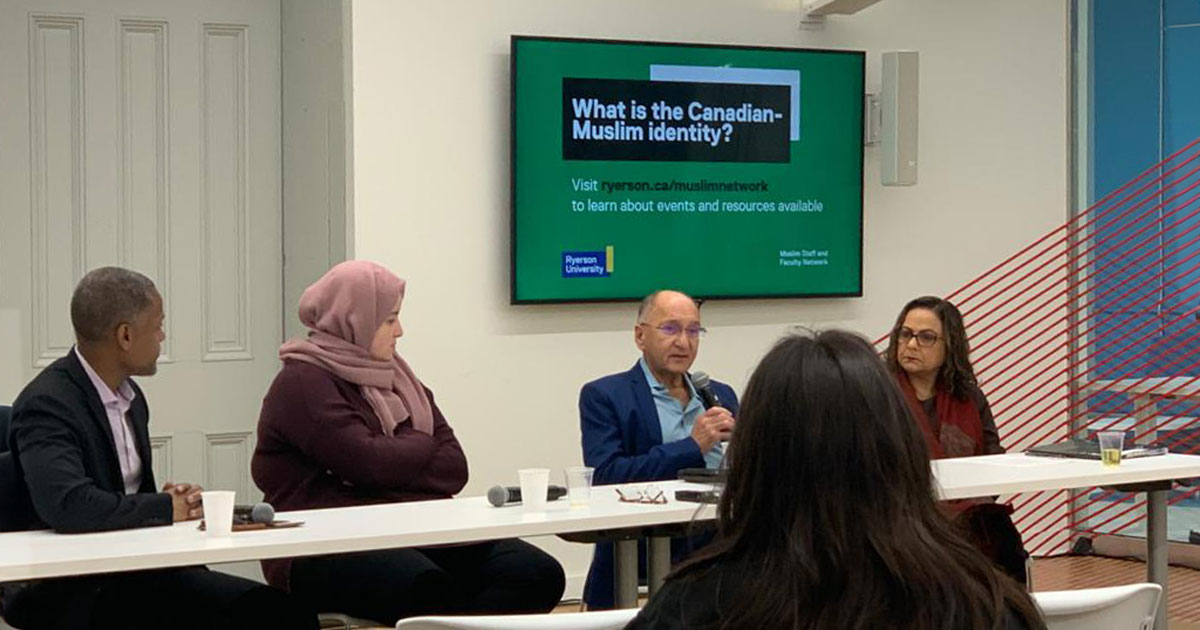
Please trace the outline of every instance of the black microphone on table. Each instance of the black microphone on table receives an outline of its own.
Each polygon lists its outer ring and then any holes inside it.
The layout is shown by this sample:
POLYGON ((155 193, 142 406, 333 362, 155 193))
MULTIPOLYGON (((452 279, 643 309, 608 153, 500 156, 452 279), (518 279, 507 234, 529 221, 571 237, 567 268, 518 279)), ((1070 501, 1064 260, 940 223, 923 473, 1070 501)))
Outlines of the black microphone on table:
POLYGON ((269 503, 261 502, 253 505, 235 505, 233 513, 234 522, 241 523, 273 523, 275 514, 273 507, 269 503))
POLYGON ((701 401, 703 406, 706 410, 717 406, 721 406, 721 402, 711 386, 711 380, 708 374, 700 370, 690 374, 690 379, 693 387, 696 391, 701 401))
MULTIPOLYGON (((505 486, 496 485, 488 490, 487 496, 488 500, 493 506, 498 507, 508 504, 515 504, 521 502, 521 491, 519 487, 505 486)), ((567 494, 567 490, 564 486, 554 485, 549 485, 547 489, 547 501, 553 501, 559 499, 567 494)))

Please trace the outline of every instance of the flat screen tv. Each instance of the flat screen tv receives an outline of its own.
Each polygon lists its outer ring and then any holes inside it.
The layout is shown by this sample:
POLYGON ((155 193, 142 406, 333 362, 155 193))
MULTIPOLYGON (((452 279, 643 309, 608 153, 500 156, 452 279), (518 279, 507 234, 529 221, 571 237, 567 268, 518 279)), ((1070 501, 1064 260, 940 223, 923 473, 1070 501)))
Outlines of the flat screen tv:
POLYGON ((633 300, 659 288, 679 289, 699 298, 744 298, 854 296, 862 295, 862 245, 864 52, 849 51, 572 39, 514 36, 511 42, 512 149, 511 296, 513 304, 633 300))

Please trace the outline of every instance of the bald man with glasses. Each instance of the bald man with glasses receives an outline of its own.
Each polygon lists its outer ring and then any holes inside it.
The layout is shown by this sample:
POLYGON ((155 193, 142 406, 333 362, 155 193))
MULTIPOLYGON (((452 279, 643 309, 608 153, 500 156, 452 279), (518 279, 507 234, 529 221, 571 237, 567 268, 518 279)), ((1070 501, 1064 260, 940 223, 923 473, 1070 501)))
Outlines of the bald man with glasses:
MULTIPOLYGON (((729 386, 712 380, 711 389, 721 404, 706 410, 688 376, 705 332, 695 300, 678 291, 662 290, 647 296, 640 305, 633 331, 635 343, 642 355, 631 369, 587 383, 582 389, 579 402, 584 464, 594 468, 595 485, 672 480, 682 468, 719 468, 726 442, 734 429, 738 397, 729 386)), ((583 595, 589 609, 611 608, 614 604, 612 544, 598 543, 583 595)), ((678 539, 672 541, 672 560, 678 561, 695 548, 696 540, 678 539)), ((639 551, 639 569, 644 568, 644 549, 639 551)))

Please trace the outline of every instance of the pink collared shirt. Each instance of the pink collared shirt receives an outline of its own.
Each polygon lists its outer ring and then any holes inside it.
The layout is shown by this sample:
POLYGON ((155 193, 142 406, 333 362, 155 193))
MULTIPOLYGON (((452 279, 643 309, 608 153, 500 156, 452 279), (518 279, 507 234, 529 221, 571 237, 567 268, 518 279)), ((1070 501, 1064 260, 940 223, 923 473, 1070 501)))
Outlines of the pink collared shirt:
POLYGON ((76 347, 74 351, 98 394, 105 409, 111 429, 115 449, 117 453, 126 495, 138 493, 142 477, 142 463, 137 450, 134 433, 129 424, 128 413, 136 394, 128 380, 122 382, 114 393, 94 370, 76 347))

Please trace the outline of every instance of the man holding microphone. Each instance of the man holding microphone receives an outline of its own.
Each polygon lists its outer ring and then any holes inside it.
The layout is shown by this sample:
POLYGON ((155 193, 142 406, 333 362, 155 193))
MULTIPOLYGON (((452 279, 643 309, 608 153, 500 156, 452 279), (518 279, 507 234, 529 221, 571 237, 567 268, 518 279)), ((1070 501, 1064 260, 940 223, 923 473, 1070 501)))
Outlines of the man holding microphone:
MULTIPOLYGON (((579 401, 584 462, 595 469, 593 482, 598 485, 674 479, 681 468, 719 468, 725 444, 734 429, 737 398, 730 386, 712 380, 710 388, 718 403, 707 408, 688 375, 704 332, 695 300, 679 291, 661 290, 647 296, 640 305, 634 330, 634 342, 643 355, 630 370, 604 377, 584 385, 579 401)), ((599 543, 596 550, 583 595, 590 610, 613 607, 613 553, 611 543, 599 543)), ((695 549, 695 540, 680 538, 672 540, 672 560, 676 562, 695 549)), ((645 549, 639 549, 639 573, 645 568, 645 549)))

